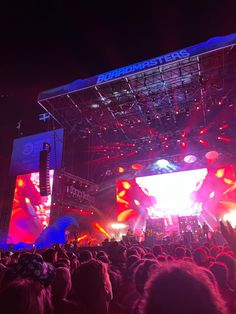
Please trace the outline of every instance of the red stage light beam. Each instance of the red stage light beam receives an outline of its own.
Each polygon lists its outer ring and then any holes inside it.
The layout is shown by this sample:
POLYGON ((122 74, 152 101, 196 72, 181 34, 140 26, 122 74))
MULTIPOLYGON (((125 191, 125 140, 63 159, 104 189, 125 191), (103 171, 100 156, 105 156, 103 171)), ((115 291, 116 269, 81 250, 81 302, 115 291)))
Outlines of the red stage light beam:
POLYGON ((93 225, 97 230, 104 234, 109 238, 111 238, 111 236, 109 234, 102 226, 95 222, 93 225))
POLYGON ((218 130, 223 130, 229 127, 229 125, 228 124, 224 124, 218 128, 220 129, 218 130))
POLYGON ((134 170, 140 170, 144 167, 140 164, 136 163, 137 164, 132 164, 131 168, 134 170))
POLYGON ((209 144, 204 140, 200 139, 199 142, 203 145, 207 146, 209 144))
POLYGON ((79 242, 88 237, 88 235, 86 234, 82 236, 77 238, 77 242, 79 242))
POLYGON ((225 142, 232 142, 232 139, 228 138, 229 137, 224 137, 218 136, 217 139, 225 142))
POLYGON ((187 131, 183 131, 181 135, 182 138, 185 138, 187 133, 185 132, 187 131))
POLYGON ((207 130, 207 128, 204 128, 200 130, 200 134, 204 134, 207 130))

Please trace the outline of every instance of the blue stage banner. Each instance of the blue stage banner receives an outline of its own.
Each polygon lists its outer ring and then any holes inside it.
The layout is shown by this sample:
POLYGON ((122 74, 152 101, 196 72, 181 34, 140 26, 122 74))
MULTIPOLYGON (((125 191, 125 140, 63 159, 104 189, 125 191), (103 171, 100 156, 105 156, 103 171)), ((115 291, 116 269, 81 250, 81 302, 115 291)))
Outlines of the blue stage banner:
POLYGON ((15 139, 13 143, 13 149, 11 159, 10 171, 10 175, 16 176, 16 175, 34 172, 39 172, 39 160, 40 152, 43 148, 43 144, 46 143, 50 144, 51 148, 50 157, 50 169, 60 169, 62 164, 63 140, 64 133, 64 129, 60 128, 55 130, 15 139))
POLYGON ((177 61, 194 56, 200 55, 205 53, 219 49, 225 48, 232 45, 236 45, 236 33, 220 37, 215 37, 208 40, 208 41, 173 52, 157 57, 134 64, 130 65, 97 75, 89 78, 77 80, 66 85, 61 86, 56 88, 45 91, 39 94, 38 100, 39 102, 52 97, 58 96, 90 87, 117 79, 125 76, 130 75, 146 70, 167 64, 172 62, 177 61))

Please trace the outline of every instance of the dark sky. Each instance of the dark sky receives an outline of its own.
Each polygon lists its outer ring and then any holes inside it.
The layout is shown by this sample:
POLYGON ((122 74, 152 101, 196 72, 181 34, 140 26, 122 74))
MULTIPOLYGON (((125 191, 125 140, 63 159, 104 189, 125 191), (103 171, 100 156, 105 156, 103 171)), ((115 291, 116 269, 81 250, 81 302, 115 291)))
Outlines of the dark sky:
POLYGON ((95 75, 99 73, 157 56, 202 42, 212 37, 229 34, 236 31, 236 21, 235 17, 236 7, 235 1, 199 1, 128 1, 92 1, 26 0, 24 1, 6 1, 0 5, 0 32, 1 36, 0 51, 0 103, 1 107, 0 122, 0 162, 5 165, 11 149, 12 139, 17 136, 16 127, 17 121, 22 120, 22 129, 24 136, 43 130, 43 122, 38 122, 38 114, 43 112, 37 102, 37 95, 41 91, 65 84, 76 79, 95 75))

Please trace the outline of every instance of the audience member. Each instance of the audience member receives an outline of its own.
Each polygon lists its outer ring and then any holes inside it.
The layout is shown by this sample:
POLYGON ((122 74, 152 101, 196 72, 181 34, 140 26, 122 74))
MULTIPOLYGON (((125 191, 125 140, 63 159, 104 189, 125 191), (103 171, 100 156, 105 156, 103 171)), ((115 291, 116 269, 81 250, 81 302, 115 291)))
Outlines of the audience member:
POLYGON ((56 270, 56 274, 55 278, 52 283, 52 291, 54 310, 54 314, 61 314, 65 313, 72 314, 76 314, 78 313, 78 309, 75 303, 72 302, 67 299, 67 297, 71 290, 72 286, 71 279, 71 275, 69 270, 68 267, 58 267, 56 270))
POLYGON ((173 314, 171 313, 180 314, 225 314, 226 312, 223 300, 205 273, 198 267, 193 264, 189 264, 185 262, 181 263, 168 264, 162 267, 157 273, 152 275, 146 286, 145 295, 141 314, 173 314))
POLYGON ((102 314, 224 314, 236 313, 235 303, 236 297, 236 279, 235 275, 236 269, 235 259, 236 249, 236 233, 229 224, 221 224, 222 231, 228 243, 223 246, 217 246, 215 241, 210 240, 202 245, 201 242, 185 244, 175 241, 171 242, 169 238, 161 243, 153 246, 128 239, 119 242, 114 240, 106 240, 103 247, 79 247, 75 242, 73 246, 68 244, 64 245, 55 245, 49 249, 40 249, 38 253, 24 252, 1 252, 0 277, 0 308, 2 314, 91 314, 95 313, 102 314))
POLYGON ((198 266, 203 266, 208 267, 209 262, 208 260, 208 256, 206 252, 203 248, 199 247, 200 248, 196 248, 193 253, 193 258, 195 262, 198 266))
POLYGON ((102 314, 108 314, 109 303, 112 299, 112 291, 111 284, 107 270, 107 267, 102 262, 92 259, 88 261, 81 264, 75 276, 75 284, 74 286, 76 298, 77 296, 78 305, 82 307, 84 313, 89 314, 97 313, 102 314))
POLYGON ((53 314, 53 309, 51 299, 51 295, 50 290, 44 287, 43 285, 36 281, 29 279, 18 278, 18 279, 11 281, 0 293, 0 305, 1 313, 4 314, 53 314))
POLYGON ((210 270, 214 275, 218 284, 221 294, 226 303, 230 313, 232 313, 232 314, 236 312, 235 301, 235 293, 233 289, 229 287, 229 273, 227 267, 224 263, 220 262, 216 262, 211 264, 209 268, 210 270))

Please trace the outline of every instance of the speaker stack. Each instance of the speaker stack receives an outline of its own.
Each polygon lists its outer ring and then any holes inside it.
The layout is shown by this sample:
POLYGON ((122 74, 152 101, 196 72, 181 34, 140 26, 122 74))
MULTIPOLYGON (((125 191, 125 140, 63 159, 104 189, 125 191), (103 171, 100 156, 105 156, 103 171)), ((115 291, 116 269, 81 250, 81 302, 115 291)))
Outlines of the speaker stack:
POLYGON ((40 195, 43 196, 47 196, 51 194, 50 185, 50 154, 51 148, 50 144, 46 143, 43 144, 43 149, 40 153, 39 172, 39 177, 40 195))

